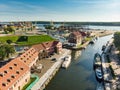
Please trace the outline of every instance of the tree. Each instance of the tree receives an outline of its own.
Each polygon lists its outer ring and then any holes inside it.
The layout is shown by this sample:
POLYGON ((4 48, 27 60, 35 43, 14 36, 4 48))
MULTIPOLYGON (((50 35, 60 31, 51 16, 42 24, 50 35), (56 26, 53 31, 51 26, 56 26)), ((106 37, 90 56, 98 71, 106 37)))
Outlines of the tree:
POLYGON ((0 47, 0 60, 4 60, 6 56, 8 59, 9 57, 9 56, 15 53, 15 51, 14 46, 7 44, 2 44, 0 47))
POLYGON ((2 47, 4 46, 0 46, 0 60, 4 60, 5 56, 6 58, 5 48, 2 47))
POLYGON ((7 43, 10 44, 12 43, 12 40, 6 40, 7 43))
POLYGON ((3 47, 5 47, 6 55, 6 57, 10 58, 8 57, 16 52, 15 51, 15 50, 13 46, 7 44, 3 47))
POLYGON ((116 47, 120 50, 120 32, 116 32, 114 35, 114 43, 116 47))
POLYGON ((10 31, 11 34, 13 31, 15 35, 15 27, 13 26, 6 26, 5 28, 4 26, 4 31, 7 35, 10 31))

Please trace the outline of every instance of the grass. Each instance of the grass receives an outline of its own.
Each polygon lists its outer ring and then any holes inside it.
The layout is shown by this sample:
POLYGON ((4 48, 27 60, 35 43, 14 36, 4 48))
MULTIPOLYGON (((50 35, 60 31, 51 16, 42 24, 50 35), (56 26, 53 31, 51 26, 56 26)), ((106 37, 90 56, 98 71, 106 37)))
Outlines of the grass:
POLYGON ((85 37, 85 41, 91 41, 93 39, 91 37, 87 37, 86 39, 85 37))
POLYGON ((22 90, 26 90, 26 89, 30 84, 36 80, 36 78, 30 78, 29 82, 22 88, 22 90))
POLYGON ((10 40, 15 43, 19 45, 31 45, 38 44, 44 42, 56 40, 51 37, 47 35, 35 35, 33 36, 28 36, 28 41, 18 42, 16 41, 18 40, 20 36, 8 36, 0 37, 0 42, 5 43, 6 43, 6 40, 10 40))
POLYGON ((5 43, 6 43, 6 40, 11 40, 15 43, 18 39, 20 37, 16 36, 3 36, 1 37, 0 38, 0 42, 5 43))
POLYGON ((79 48, 83 46, 80 44, 76 46, 78 47, 76 48, 79 48))

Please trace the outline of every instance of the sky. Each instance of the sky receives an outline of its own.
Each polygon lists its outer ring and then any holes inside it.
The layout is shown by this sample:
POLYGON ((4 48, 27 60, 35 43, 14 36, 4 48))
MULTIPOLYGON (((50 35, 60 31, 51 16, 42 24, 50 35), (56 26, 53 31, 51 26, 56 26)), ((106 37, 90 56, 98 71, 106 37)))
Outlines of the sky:
POLYGON ((5 21, 52 21, 72 21, 89 22, 120 22, 120 0, 0 0, 0 22, 5 21))

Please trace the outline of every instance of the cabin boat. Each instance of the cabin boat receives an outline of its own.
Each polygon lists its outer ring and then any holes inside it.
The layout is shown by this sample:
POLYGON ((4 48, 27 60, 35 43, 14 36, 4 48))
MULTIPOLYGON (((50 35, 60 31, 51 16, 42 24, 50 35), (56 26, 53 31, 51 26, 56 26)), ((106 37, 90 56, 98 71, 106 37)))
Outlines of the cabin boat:
POLYGON ((67 57, 66 55, 62 64, 63 69, 64 68, 68 68, 69 64, 70 66, 71 60, 71 55, 67 55, 67 57))
POLYGON ((94 63, 94 68, 97 66, 101 66, 102 64, 101 55, 98 53, 97 52, 94 56, 94 60, 93 65, 94 63))
POLYGON ((96 69, 95 67, 95 73, 96 77, 98 80, 102 80, 103 79, 103 75, 102 68, 101 67, 97 67, 96 69))
POLYGON ((104 88, 103 83, 98 83, 96 87, 96 90, 104 90, 104 88))

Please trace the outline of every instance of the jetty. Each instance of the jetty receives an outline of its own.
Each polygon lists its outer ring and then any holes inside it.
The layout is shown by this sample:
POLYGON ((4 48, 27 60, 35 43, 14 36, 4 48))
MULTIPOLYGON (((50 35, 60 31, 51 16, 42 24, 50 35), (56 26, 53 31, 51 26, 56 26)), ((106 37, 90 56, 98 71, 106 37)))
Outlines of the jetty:
POLYGON ((45 73, 41 76, 39 80, 31 89, 32 90, 41 90, 45 89, 45 88, 54 76, 57 72, 61 66, 63 61, 63 59, 66 55, 70 54, 70 50, 64 49, 64 53, 58 58, 57 59, 57 60, 45 73))
POLYGON ((102 66, 103 72, 104 76, 103 74, 104 82, 105 90, 112 90, 111 87, 111 77, 109 73, 111 72, 108 72, 109 64, 107 62, 105 57, 106 53, 106 51, 107 53, 110 48, 109 46, 112 44, 113 40, 112 38, 109 42, 108 46, 107 46, 103 52, 102 56, 101 54, 102 60, 102 66))

